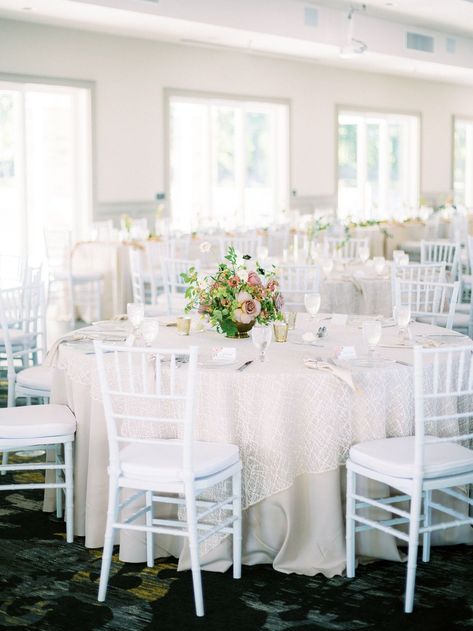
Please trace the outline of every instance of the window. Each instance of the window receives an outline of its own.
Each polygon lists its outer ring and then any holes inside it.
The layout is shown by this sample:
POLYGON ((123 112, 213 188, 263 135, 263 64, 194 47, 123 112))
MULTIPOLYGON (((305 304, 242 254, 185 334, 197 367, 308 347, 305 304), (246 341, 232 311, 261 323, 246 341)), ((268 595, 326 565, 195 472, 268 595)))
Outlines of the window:
POLYGON ((419 121, 418 116, 364 112, 340 111, 338 119, 338 216, 343 219, 350 217, 355 221, 372 219, 376 220, 393 218, 402 219, 410 215, 410 209, 418 208, 419 188, 419 121))
POLYGON ((456 119, 454 125, 454 172, 453 177, 454 199, 455 204, 469 207, 473 207, 473 120, 456 119))
POLYGON ((90 113, 90 91, 84 88, 8 82, 0 82, 0 252, 7 254, 27 254, 33 258, 40 257, 43 252, 43 232, 46 225, 69 226, 77 236, 81 235, 90 220, 91 199, 90 188, 90 154, 91 136, 90 113))
POLYGON ((288 126, 288 104, 198 97, 170 96, 170 196, 172 221, 175 228, 189 232, 204 227, 218 227, 230 229, 242 226, 249 228, 269 225, 282 220, 282 212, 287 209, 289 182, 288 126))

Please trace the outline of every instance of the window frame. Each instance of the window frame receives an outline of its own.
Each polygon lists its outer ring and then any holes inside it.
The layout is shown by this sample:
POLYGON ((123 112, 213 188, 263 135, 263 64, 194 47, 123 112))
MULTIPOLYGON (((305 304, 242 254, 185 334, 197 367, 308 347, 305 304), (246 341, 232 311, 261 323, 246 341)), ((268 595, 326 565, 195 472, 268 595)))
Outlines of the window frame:
MULTIPOLYGON (((457 204, 455 197, 455 134, 457 121, 469 124, 473 127, 473 116, 467 115, 453 114, 451 118, 451 159, 450 163, 451 169, 451 175, 450 182, 453 204, 457 204)), ((465 199, 464 203, 459 204, 470 209, 473 205, 473 172, 472 174, 471 199, 472 203, 471 205, 467 204, 465 199)), ((471 158, 473 163, 473 146, 472 149, 472 154, 471 158)))
POLYGON ((44 86, 51 86, 79 88, 86 89, 89 93, 90 115, 90 161, 89 178, 90 184, 88 193, 90 198, 88 217, 83 218, 81 221, 82 230, 88 228, 92 222, 101 218, 98 210, 97 177, 96 173, 97 157, 96 124, 96 82, 91 80, 85 80, 60 77, 51 77, 47 75, 31 75, 0 72, 0 82, 4 83, 21 84, 38 84, 44 86))
MULTIPOLYGON (((340 103, 335 105, 334 144, 334 193, 333 198, 335 202, 335 216, 340 218, 339 207, 339 120, 341 114, 357 114, 365 116, 409 116, 417 118, 417 140, 418 146, 417 167, 418 173, 416 189, 416 194, 417 202, 419 205, 422 188, 422 129, 423 125, 422 114, 420 111, 410 110, 405 110, 401 108, 391 108, 371 106, 343 104, 340 103)), ((357 219, 362 221, 365 219, 357 219)))
POLYGON ((243 94, 236 94, 221 92, 213 92, 167 87, 163 87, 163 94, 164 103, 163 110, 163 152, 164 186, 167 218, 172 222, 171 183, 171 154, 170 131, 170 111, 172 98, 181 97, 187 99, 222 101, 223 106, 227 102, 253 102, 271 105, 271 104, 287 106, 287 180, 286 205, 285 212, 289 213, 292 185, 292 104, 291 99, 274 97, 258 96, 243 94))

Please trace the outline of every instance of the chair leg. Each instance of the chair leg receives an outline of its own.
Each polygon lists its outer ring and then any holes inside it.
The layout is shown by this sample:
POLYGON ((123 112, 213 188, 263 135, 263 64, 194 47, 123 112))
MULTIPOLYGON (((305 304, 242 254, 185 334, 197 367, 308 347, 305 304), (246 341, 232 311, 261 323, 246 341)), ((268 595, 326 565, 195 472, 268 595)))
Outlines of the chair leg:
POLYGON ((75 325, 76 321, 75 316, 75 298, 74 293, 75 295, 73 281, 71 280, 68 284, 68 289, 69 297, 71 312, 71 317, 70 322, 72 329, 75 329, 75 325))
POLYGON ((115 478, 109 477, 109 496, 106 527, 102 560, 100 579, 98 597, 98 602, 104 602, 106 597, 109 576, 113 550, 114 532, 113 524, 117 521, 119 498, 120 489, 115 478))
POLYGON ((356 478, 356 474, 347 466, 347 480, 346 503, 346 573, 348 578, 353 578, 355 575, 355 522, 353 518, 356 512, 355 503, 353 496, 355 490, 356 478))
POLYGON ((66 509, 65 513, 66 521, 66 539, 68 543, 72 543, 74 535, 74 517, 73 494, 73 465, 72 442, 68 442, 64 444, 64 476, 66 489, 65 490, 65 503, 66 509))
MULTIPOLYGON (((63 489, 57 487, 56 492, 56 516, 59 520, 63 515, 63 489)), ((55 450, 55 463, 59 464, 61 460, 61 444, 57 444, 55 450)), ((58 485, 61 481, 61 472, 58 468, 55 473, 56 483, 58 485)), ((67 529, 67 523, 66 526, 67 529)))
POLYGON ((409 531, 408 554, 405 600, 405 613, 411 613, 413 609, 417 560, 419 537, 420 514, 421 510, 422 493, 420 484, 414 491, 412 496, 411 503, 409 531))
POLYGON ((188 530, 192 572, 194 595, 196 615, 201 618, 204 614, 204 609, 201 572, 199 556, 199 549, 197 525, 197 515, 194 489, 186 484, 186 504, 188 523, 188 530))
MULTIPOLYGON (((4 466, 8 465, 8 457, 9 451, 8 449, 4 449, 3 451, 2 458, 2 465, 4 466)), ((1 474, 2 476, 6 475, 6 471, 2 471, 1 474)))
POLYGON ((236 519, 233 524, 233 579, 241 579, 242 551, 242 519, 241 496, 241 471, 239 470, 232 477, 232 493, 235 498, 233 501, 233 515, 236 519))
MULTIPOLYGON (((431 525, 431 509, 430 505, 431 501, 431 491, 426 491, 424 497, 424 527, 427 527, 431 525)), ((429 562, 430 558, 431 536, 431 532, 425 532, 423 535, 423 545, 422 558, 423 562, 429 562)))
MULTIPOLYGON (((147 563, 147 567, 154 567, 154 541, 153 532, 147 530, 146 535, 147 563)), ((153 509, 152 492, 147 490, 146 495, 146 505, 148 509, 146 513, 146 526, 150 528, 152 527, 153 513, 153 509)))
POLYGON ((95 295, 97 314, 97 320, 101 320, 102 318, 101 298, 102 294, 101 287, 101 281, 97 281, 95 284, 95 295))

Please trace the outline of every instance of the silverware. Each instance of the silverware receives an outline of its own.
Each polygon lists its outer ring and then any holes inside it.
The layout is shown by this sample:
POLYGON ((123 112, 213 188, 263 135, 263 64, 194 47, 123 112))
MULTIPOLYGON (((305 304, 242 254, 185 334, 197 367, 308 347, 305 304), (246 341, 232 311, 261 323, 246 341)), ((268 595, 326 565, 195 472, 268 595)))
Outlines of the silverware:
POLYGON ((324 326, 320 326, 318 329, 317 334, 316 334, 318 338, 321 338, 325 336, 327 332, 327 328, 324 326))
POLYGON ((395 360, 394 359, 395 363, 406 366, 411 367, 412 367, 412 364, 409 363, 404 361, 399 360, 395 360))
POLYGON ((245 370, 248 366, 252 364, 254 360, 249 360, 236 369, 237 371, 241 371, 245 370))

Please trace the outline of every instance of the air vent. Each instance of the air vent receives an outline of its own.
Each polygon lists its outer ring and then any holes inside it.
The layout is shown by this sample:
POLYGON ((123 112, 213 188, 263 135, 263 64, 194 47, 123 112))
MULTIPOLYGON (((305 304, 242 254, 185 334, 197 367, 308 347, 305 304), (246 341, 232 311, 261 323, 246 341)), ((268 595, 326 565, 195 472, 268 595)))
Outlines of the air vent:
POLYGON ((434 53, 434 39, 433 37, 411 32, 407 32, 406 43, 406 47, 409 49, 425 52, 434 53))
POLYGON ((445 47, 447 52, 450 53, 455 53, 456 51, 456 39, 452 37, 447 37, 445 43, 445 47))
POLYGON ((318 23, 318 10, 312 7, 305 7, 304 12, 304 22, 306 26, 312 27, 316 27, 318 23))

